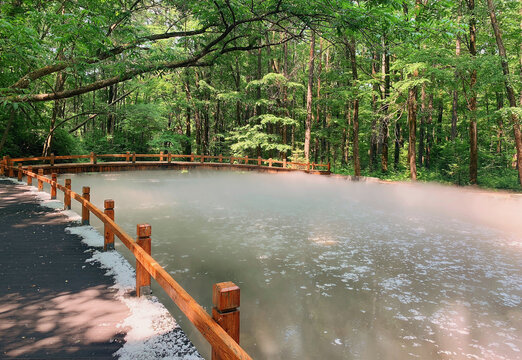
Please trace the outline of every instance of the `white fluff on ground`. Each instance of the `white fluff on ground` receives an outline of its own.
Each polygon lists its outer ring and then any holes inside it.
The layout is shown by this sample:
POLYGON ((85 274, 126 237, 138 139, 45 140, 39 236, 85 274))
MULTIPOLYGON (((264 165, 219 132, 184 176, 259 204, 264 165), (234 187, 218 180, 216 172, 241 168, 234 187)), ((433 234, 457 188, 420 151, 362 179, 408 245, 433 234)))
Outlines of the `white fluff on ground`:
MULTIPOLYGON (((131 294, 135 289, 135 270, 122 255, 115 250, 105 252, 92 248, 92 257, 87 262, 98 262, 101 268, 107 271, 105 275, 113 277, 115 284, 111 287, 116 289, 116 298, 126 304, 129 309, 129 315, 119 326, 126 331, 125 344, 113 355, 124 360, 182 359, 187 360, 198 360, 202 358, 165 307, 153 296, 137 298, 131 294)), ((25 184, 14 179, 8 179, 16 184, 26 186, 28 192, 34 195, 41 205, 58 211, 67 217, 69 221, 78 222, 82 217, 72 210, 63 210, 64 204, 58 200, 51 200, 49 194, 45 192, 39 192, 37 188, 33 186, 29 187, 25 184)), ((102 235, 90 225, 66 227, 65 232, 81 237, 83 243, 90 247, 98 248, 103 247, 104 240, 102 235)))

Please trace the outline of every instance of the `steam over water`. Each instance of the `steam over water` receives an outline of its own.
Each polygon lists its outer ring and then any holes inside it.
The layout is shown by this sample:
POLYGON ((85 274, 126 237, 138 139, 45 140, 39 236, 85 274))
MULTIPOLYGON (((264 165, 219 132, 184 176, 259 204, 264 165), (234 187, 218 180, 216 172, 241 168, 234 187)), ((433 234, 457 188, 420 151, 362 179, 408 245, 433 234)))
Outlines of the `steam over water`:
MULTIPOLYGON (((74 191, 81 193, 81 186, 91 186, 91 200, 101 209, 105 198, 115 199, 116 220, 130 235, 135 235, 136 223, 152 224, 153 255, 192 296, 210 312, 212 283, 231 280, 241 287, 241 344, 254 359, 521 359, 522 352, 522 198, 515 195, 495 195, 430 185, 360 183, 303 174, 265 174, 224 171, 152 171, 102 174, 83 174, 71 176, 74 191)), ((201 351, 208 358, 208 347, 168 300, 163 300, 201 351)), ((166 299, 159 288, 153 288, 155 294, 166 299)))

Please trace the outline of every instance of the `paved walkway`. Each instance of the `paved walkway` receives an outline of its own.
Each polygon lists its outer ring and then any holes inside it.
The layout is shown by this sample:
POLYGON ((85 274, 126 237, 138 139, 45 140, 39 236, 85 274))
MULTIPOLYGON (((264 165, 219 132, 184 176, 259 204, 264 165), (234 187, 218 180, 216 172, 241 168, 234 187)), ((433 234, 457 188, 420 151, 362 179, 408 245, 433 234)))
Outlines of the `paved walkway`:
POLYGON ((40 206, 34 196, 22 190, 22 186, 0 179, 0 359, 71 359, 109 359, 122 345, 125 332, 116 326, 128 315, 129 310, 124 304, 114 298, 114 294, 109 288, 113 283, 98 266, 96 262, 86 263, 90 255, 78 236, 65 233, 64 229, 71 224, 64 215, 40 206))

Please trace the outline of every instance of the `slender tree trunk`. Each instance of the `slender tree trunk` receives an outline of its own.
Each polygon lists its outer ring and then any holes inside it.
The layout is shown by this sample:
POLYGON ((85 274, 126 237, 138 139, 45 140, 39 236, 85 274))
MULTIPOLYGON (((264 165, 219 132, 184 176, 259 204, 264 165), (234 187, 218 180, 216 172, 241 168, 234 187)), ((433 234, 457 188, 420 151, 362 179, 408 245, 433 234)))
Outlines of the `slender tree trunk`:
POLYGON ((394 169, 397 170, 398 168, 400 157, 401 137, 401 131, 399 119, 395 121, 394 133, 395 137, 394 146, 394 169))
MULTIPOLYGON (((320 98, 321 86, 322 60, 323 40, 320 36, 320 46, 318 63, 317 80, 317 93, 316 116, 315 122, 316 126, 316 130, 319 129, 321 122, 321 110, 319 102, 320 98)), ((317 134, 314 141, 314 162, 318 164, 319 156, 319 135, 317 134)))
POLYGON ((192 97, 191 93, 190 84, 189 72, 190 71, 186 70, 185 89, 187 103, 186 112, 186 131, 185 136, 186 134, 187 140, 185 146, 185 154, 187 155, 192 153, 191 127, 192 97))
POLYGON ((369 159, 370 163, 369 162, 370 170, 374 171, 377 161, 377 141, 378 137, 377 130, 378 106, 378 95, 376 95, 380 93, 379 85, 376 81, 377 77, 377 69, 379 61, 377 52, 375 50, 372 55, 371 69, 372 77, 375 82, 373 85, 372 102, 372 117, 370 137, 369 159))
MULTIPOLYGON (((517 106, 517 102, 515 92, 509 79, 510 74, 506 51, 503 42, 502 36, 496 16, 494 7, 493 0, 487 0, 488 9, 499 52, 507 96, 510 107, 515 109, 517 106)), ((517 165, 520 184, 522 188, 522 135, 520 127, 520 120, 514 110, 511 113, 511 118, 513 125, 514 134, 517 153, 517 165)), ((521 16, 522 14, 522 6, 521 8, 521 16)), ((522 29, 522 22, 521 24, 521 31, 522 29)), ((521 99, 522 101, 522 94, 521 99)))
MULTIPOLYGON (((322 147, 321 158, 322 162, 329 161, 329 152, 328 147, 327 138, 329 138, 330 118, 330 107, 327 105, 325 105, 325 116, 323 116, 323 127, 322 125, 323 130, 327 132, 326 136, 321 136, 321 149, 322 147)), ((325 68, 327 73, 329 73, 330 67, 330 56, 329 49, 327 46, 326 53, 326 61, 325 68)), ((326 93, 325 98, 329 96, 326 93)))
MULTIPOLYGON (((496 151, 498 155, 502 153, 502 149, 503 127, 503 119, 502 117, 499 113, 497 116, 497 127, 498 125, 497 134, 497 147, 496 151)), ((503 94, 499 92, 496 92, 497 111, 502 109, 503 107, 504 101, 503 94)))
POLYGON ((381 121, 381 137, 382 141, 381 162, 381 168, 383 172, 387 172, 388 170, 389 137, 388 101, 387 100, 389 96, 390 92, 391 83, 390 78, 390 57, 388 51, 388 45, 385 37, 383 41, 384 47, 384 52, 382 56, 382 71, 384 79, 382 116, 381 121))
MULTIPOLYGON (((476 118, 477 114, 477 99, 475 87, 477 80, 477 74, 476 65, 472 64, 473 68, 470 75, 470 97, 468 101, 468 108, 470 112, 470 123, 469 127, 470 147, 470 155, 469 178, 471 184, 477 184, 478 164, 478 137, 477 122, 476 118)), ((477 54, 476 45, 476 26, 475 7, 474 0, 468 0, 468 7, 470 12, 469 29, 469 36, 470 38, 469 49, 470 54, 474 60, 477 54)))
POLYGON ((442 143, 443 134, 442 133, 442 129, 443 111, 444 107, 443 98, 441 97, 439 102, 438 105, 437 126, 436 137, 436 143, 438 144, 442 143))
MULTIPOLYGON (((284 78, 288 80, 288 46, 287 42, 284 42, 283 47, 283 72, 284 78)), ((288 89, 286 85, 283 85, 282 91, 283 93, 283 104, 285 116, 290 116, 289 110, 288 99, 288 89)), ((287 131, 288 126, 283 124, 282 129, 282 141, 283 145, 287 144, 287 131)), ((287 152, 286 150, 282 152, 282 159, 287 159, 287 152)))
MULTIPOLYGON (((414 182, 417 178, 416 161, 415 147, 416 149, 416 129, 417 125, 416 121, 417 111, 417 88, 418 87, 414 86, 409 89, 407 102, 408 114, 409 141, 408 148, 408 160, 410 171, 410 177, 414 182)), ((414 71, 412 75, 414 77, 418 77, 418 71, 414 71)))
POLYGON ((426 85, 427 84, 423 83, 421 89, 421 97, 420 95, 421 100, 420 123, 419 129, 418 150, 418 163, 421 168, 424 164, 425 137, 426 129, 426 113, 427 115, 426 106, 426 85))
POLYGON ((426 119, 426 136, 425 157, 425 161, 424 163, 426 168, 430 168, 431 155, 431 151, 433 144, 433 134, 434 136, 433 127, 433 103, 434 97, 433 93, 430 93, 428 103, 428 113, 426 119))
POLYGON ((308 73, 308 83, 306 101, 306 106, 307 114, 305 124, 305 131, 304 152, 305 160, 307 163, 310 159, 310 148, 311 132, 312 110, 312 90, 314 74, 314 64, 315 42, 315 34, 312 30, 311 38, 309 58, 308 73))
MULTIPOLYGON (((358 119, 359 111, 359 99, 356 89, 355 91, 355 98, 353 102, 353 143, 352 147, 353 153, 353 159, 354 173, 356 177, 361 175, 360 161, 359 148, 359 117, 358 119)), ((356 54, 356 45, 355 40, 353 37, 349 45, 352 70, 353 86, 355 90, 357 86, 358 75, 357 71, 356 54)))
MULTIPOLYGON (((451 140, 454 141, 457 135, 458 111, 458 100, 459 96, 458 91, 456 88, 453 90, 452 105, 452 109, 451 132, 451 140)), ((461 42, 460 37, 461 36, 457 35, 455 52, 457 59, 460 55, 461 49, 461 42)), ((458 12, 457 23, 460 23, 462 15, 461 16, 461 12, 460 3, 458 7, 458 12)), ((459 75, 456 69, 454 75, 455 79, 455 83, 458 83, 458 79, 459 75)))

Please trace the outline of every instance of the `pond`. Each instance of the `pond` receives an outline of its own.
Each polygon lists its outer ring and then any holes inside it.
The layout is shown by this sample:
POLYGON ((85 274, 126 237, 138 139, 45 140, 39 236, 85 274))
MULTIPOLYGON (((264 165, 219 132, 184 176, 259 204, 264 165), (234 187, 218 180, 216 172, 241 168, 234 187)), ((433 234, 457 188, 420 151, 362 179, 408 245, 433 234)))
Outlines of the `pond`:
MULTIPOLYGON (((134 237, 137 223, 151 223, 153 256, 210 313, 212 283, 231 280, 241 287, 241 345, 255 359, 440 359, 448 358, 513 359, 522 356, 522 196, 506 194, 493 194, 432 185, 361 183, 304 174, 265 174, 231 171, 178 171, 171 170, 71 175, 74 191, 81 193, 81 186, 91 186, 91 200, 102 209, 104 199, 115 199, 116 222, 134 237)), ((209 347, 157 286, 152 290, 166 304, 202 354, 208 358, 209 347)))

